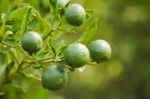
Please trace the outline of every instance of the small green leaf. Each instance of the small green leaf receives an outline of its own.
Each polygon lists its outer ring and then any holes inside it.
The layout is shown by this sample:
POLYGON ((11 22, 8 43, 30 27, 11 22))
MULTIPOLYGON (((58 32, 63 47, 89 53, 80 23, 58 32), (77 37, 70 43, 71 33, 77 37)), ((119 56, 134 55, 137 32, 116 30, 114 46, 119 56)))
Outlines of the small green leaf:
POLYGON ((0 68, 2 64, 3 65, 7 63, 7 58, 8 58, 6 53, 0 52, 0 68))
POLYGON ((49 34, 48 33, 51 31, 52 27, 51 24, 48 23, 47 20, 42 18, 39 12, 34 9, 35 15, 38 21, 36 29, 36 31, 40 31, 42 33, 42 37, 46 37, 44 36, 49 34))
POLYGON ((0 23, 0 37, 3 37, 3 35, 5 31, 5 22, 6 22, 4 18, 4 14, 1 14, 0 18, 1 16, 0 20, 1 18, 0 23))
POLYGON ((19 57, 19 55, 21 56, 22 54, 20 53, 20 54, 17 53, 17 50, 15 48, 10 48, 9 53, 10 56, 9 57, 10 58, 10 64, 8 64, 8 66, 7 66, 8 76, 10 78, 13 77, 13 75, 16 73, 19 67, 19 64, 22 62, 22 57, 19 57), (14 59, 12 60, 12 59, 14 59), (21 54, 21 55, 20 55, 21 54))
POLYGON ((13 88, 14 88, 20 92, 24 92, 22 93, 28 92, 24 89, 26 88, 23 88, 23 86, 16 84, 11 84, 13 88))
POLYGON ((57 47, 57 52, 58 56, 61 55, 62 51, 63 52, 67 45, 66 44, 64 40, 60 40, 62 41, 58 42, 57 47))
POLYGON ((21 27, 21 33, 19 34, 22 34, 27 31, 28 21, 30 13, 31 13, 32 7, 30 7, 29 9, 28 7, 27 13, 24 15, 21 27))
POLYGON ((97 31, 97 19, 95 20, 94 21, 87 29, 80 37, 76 42, 86 43, 84 44, 86 44, 90 42, 96 33, 97 31))
POLYGON ((54 21, 58 21, 60 18, 60 14, 61 10, 56 7, 57 0, 50 0, 50 12, 51 14, 50 19, 52 24, 56 22, 54 21))
POLYGON ((10 54, 10 56, 11 54, 13 58, 18 64, 20 61, 20 59, 19 59, 17 51, 13 48, 12 48, 9 50, 10 54))
POLYGON ((44 35, 48 34, 52 29, 51 23, 50 25, 44 18, 43 20, 44 32, 45 34, 44 35))
POLYGON ((53 53, 55 57, 57 56, 57 52, 52 42, 52 40, 49 44, 53 53))
POLYGON ((19 36, 26 30, 29 17, 29 15, 31 11, 31 8, 33 7, 26 5, 28 6, 25 6, 21 8, 19 8, 13 11, 9 14, 7 18, 6 25, 9 25, 10 27, 10 29, 9 30, 15 33, 19 31, 19 35, 17 36, 19 36))
POLYGON ((22 21, 22 17, 23 18, 25 14, 27 14, 29 10, 31 7, 32 6, 27 6, 29 5, 22 7, 21 8, 17 8, 17 9, 11 12, 7 18, 8 20, 17 19, 21 19, 22 21))
POLYGON ((27 78, 35 79, 36 80, 41 81, 41 77, 37 76, 39 75, 31 74, 27 73, 22 71, 23 72, 20 72, 21 75, 27 78))
POLYGON ((75 27, 73 26, 72 26, 65 22, 65 23, 62 24, 59 28, 59 30, 64 32, 67 33, 74 33, 73 28, 75 27))
POLYGON ((7 66, 6 70, 7 72, 7 76, 13 67, 15 63, 13 60, 12 62, 8 63, 7 66))
POLYGON ((86 12, 86 20, 90 19, 93 15, 95 12, 95 10, 91 9, 87 9, 86 12))
POLYGON ((20 25, 21 27, 22 20, 16 19, 10 19, 12 20, 8 20, 6 21, 7 29, 9 25, 9 31, 11 31, 15 33, 16 32, 19 30, 20 30, 20 25))
POLYGON ((50 4, 53 6, 55 6, 57 2, 57 0, 49 0, 50 4))
POLYGON ((35 15, 34 17, 29 24, 29 30, 34 30, 36 28, 38 21, 37 17, 35 15))
POLYGON ((5 77, 6 69, 6 64, 4 64, 0 66, 0 87, 2 85, 4 80, 6 76, 5 77))
POLYGON ((4 40, 8 38, 6 37, 8 37, 14 33, 11 31, 6 31, 3 37, 4 40))

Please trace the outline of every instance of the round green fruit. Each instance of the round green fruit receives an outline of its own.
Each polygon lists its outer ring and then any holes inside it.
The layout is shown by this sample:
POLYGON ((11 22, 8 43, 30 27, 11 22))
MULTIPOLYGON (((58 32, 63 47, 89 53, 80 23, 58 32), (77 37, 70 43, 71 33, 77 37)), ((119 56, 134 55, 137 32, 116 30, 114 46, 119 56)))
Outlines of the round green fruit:
POLYGON ((66 9, 65 14, 66 21, 70 24, 75 26, 79 26, 82 25, 86 17, 85 9, 79 4, 73 4, 71 5, 66 9))
POLYGON ((69 2, 71 0, 57 0, 57 7, 61 9, 64 9, 69 2))
POLYGON ((57 90, 61 89, 66 86, 66 85, 68 81, 68 75, 66 71, 64 70, 63 66, 57 65, 54 65, 50 66, 46 69, 43 71, 42 76, 42 86, 47 89, 50 90, 57 90))
POLYGON ((102 62, 107 60, 111 58, 111 46, 109 45, 110 44, 103 40, 96 40, 92 42, 91 43, 88 48, 89 48, 90 54, 92 59, 97 62, 102 62))
POLYGON ((79 68, 83 66, 89 62, 90 60, 90 54, 88 48, 84 45, 80 43, 74 43, 70 45, 65 49, 64 57, 65 55, 65 60, 68 64, 69 65, 72 67, 77 68, 79 68))
POLYGON ((34 53, 36 53, 38 51, 42 48, 43 42, 42 38, 37 32, 31 31, 26 33, 25 33, 22 38, 21 40, 21 44, 24 50, 31 54, 34 53))

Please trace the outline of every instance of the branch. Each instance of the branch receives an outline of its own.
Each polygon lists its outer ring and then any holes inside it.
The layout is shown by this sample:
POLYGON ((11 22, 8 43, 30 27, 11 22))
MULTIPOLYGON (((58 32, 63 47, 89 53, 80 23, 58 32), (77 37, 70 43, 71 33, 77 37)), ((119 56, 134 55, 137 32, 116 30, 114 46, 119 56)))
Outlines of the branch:
POLYGON ((15 45, 7 43, 2 40, 1 39, 0 43, 7 46, 15 48, 18 47, 20 47, 20 45, 15 45))

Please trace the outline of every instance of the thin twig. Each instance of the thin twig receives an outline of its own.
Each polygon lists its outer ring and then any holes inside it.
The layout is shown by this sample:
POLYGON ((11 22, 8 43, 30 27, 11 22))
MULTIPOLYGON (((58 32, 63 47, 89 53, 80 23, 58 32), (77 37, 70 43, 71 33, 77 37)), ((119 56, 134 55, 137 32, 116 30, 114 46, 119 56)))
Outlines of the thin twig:
POLYGON ((15 48, 17 47, 21 47, 18 45, 14 45, 7 43, 3 41, 0 42, 0 43, 7 46, 15 48))

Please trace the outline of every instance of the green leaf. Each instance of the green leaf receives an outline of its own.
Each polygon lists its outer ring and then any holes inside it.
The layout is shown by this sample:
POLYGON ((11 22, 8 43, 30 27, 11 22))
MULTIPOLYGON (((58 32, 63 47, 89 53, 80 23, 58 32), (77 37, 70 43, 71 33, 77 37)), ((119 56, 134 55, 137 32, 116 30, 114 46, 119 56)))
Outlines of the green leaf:
POLYGON ((97 19, 93 21, 93 22, 87 29, 80 37, 76 42, 86 43, 84 44, 86 44, 90 42, 95 35, 97 31, 97 19))
POLYGON ((55 40, 60 39, 61 35, 63 35, 65 33, 58 30, 55 31, 54 30, 51 34, 51 39, 55 40))
POLYGON ((57 0, 49 0, 49 1, 52 6, 56 6, 57 0))
POLYGON ((6 58, 6 54, 2 53, 0 53, 0 68, 1 66, 1 65, 5 64, 6 60, 7 56, 6 58))
POLYGON ((6 40, 7 38, 8 37, 14 33, 11 31, 6 31, 3 37, 3 40, 6 40))
POLYGON ((9 75, 9 73, 13 67, 15 63, 16 62, 12 61, 11 62, 7 64, 7 69, 6 67, 7 75, 9 75))
POLYGON ((29 5, 22 7, 21 8, 17 8, 17 9, 11 12, 7 18, 8 20, 17 19, 21 19, 22 21, 22 17, 23 18, 25 14, 27 14, 29 10, 31 7, 32 6, 27 6, 29 5))
POLYGON ((0 19, 1 19, 0 22, 0 37, 3 37, 3 35, 5 31, 5 21, 6 23, 4 16, 4 14, 1 14, 0 19))
POLYGON ((87 9, 86 12, 86 20, 91 19, 89 18, 93 18, 92 17, 95 12, 95 10, 91 9, 87 9))
POLYGON ((20 59, 19 59, 17 51, 13 48, 12 48, 9 50, 10 54, 11 56, 12 54, 13 59, 18 63, 20 63, 20 59))
POLYGON ((58 42, 57 46, 57 50, 56 48, 58 56, 62 54, 60 53, 64 53, 63 52, 66 47, 67 46, 65 41, 64 40, 60 40, 62 41, 58 42))
POLYGON ((40 31, 42 33, 42 37, 45 37, 47 35, 49 35, 47 34, 51 31, 52 27, 51 24, 48 23, 46 19, 44 19, 41 17, 39 12, 34 9, 35 14, 38 21, 36 29, 36 31, 40 31))
POLYGON ((73 29, 74 29, 74 26, 69 25, 67 22, 64 22, 59 28, 59 30, 64 32, 67 33, 75 33, 73 29))
POLYGON ((28 21, 27 20, 29 19, 29 15, 31 11, 31 8, 33 7, 26 5, 28 6, 25 6, 21 8, 19 8, 13 11, 9 14, 7 18, 6 25, 12 26, 11 27, 10 31, 13 31, 15 33, 19 31, 19 35, 18 36, 22 35, 20 34, 23 33, 26 29, 28 21), (21 33, 20 32, 21 30, 21 33))
POLYGON ((2 85, 4 80, 6 76, 5 77, 6 69, 6 64, 4 64, 0 66, 0 87, 2 85))
POLYGON ((44 35, 47 35, 52 29, 52 28, 51 24, 47 24, 49 23, 44 19, 42 19, 44 29, 43 33, 44 31, 44 35))
POLYGON ((11 64, 10 62, 9 66, 6 66, 10 68, 8 68, 9 72, 8 70, 9 74, 8 72, 8 77, 11 77, 9 78, 13 77, 13 75, 17 72, 20 62, 21 64, 22 58, 18 56, 20 55, 18 54, 22 54, 21 53, 17 53, 17 50, 15 48, 11 48, 9 51, 9 56, 10 54, 9 58, 11 59, 11 64), (13 60, 12 61, 12 59, 13 59, 13 60))
POLYGON ((21 71, 23 72, 20 72, 21 75, 27 78, 35 79, 36 80, 41 81, 41 77, 40 77, 37 75, 28 73, 21 71))
POLYGON ((56 7, 57 0, 49 0, 50 2, 50 12, 51 14, 50 19, 52 24, 56 22, 55 21, 57 22, 60 18, 60 14, 61 10, 56 7))
POLYGON ((13 20, 8 20, 6 21, 7 29, 9 26, 9 31, 11 31, 15 33, 16 32, 19 30, 20 30, 20 25, 21 27, 22 20, 16 19, 11 19, 13 20))
POLYGON ((30 13, 31 13, 32 7, 28 8, 28 10, 26 14, 24 15, 21 27, 21 33, 19 34, 22 34, 27 31, 28 21, 30 13))
POLYGON ((49 44, 53 53, 55 57, 57 56, 57 52, 55 48, 53 43, 51 41, 50 44, 49 44))
POLYGON ((14 89, 20 91, 18 92, 23 92, 23 93, 27 92, 25 88, 23 86, 16 84, 11 84, 14 89))
POLYGON ((34 30, 36 27, 38 23, 38 20, 36 16, 34 16, 34 17, 29 24, 29 30, 34 30))

